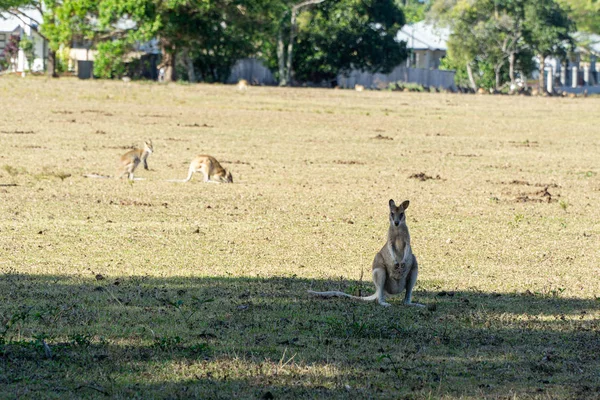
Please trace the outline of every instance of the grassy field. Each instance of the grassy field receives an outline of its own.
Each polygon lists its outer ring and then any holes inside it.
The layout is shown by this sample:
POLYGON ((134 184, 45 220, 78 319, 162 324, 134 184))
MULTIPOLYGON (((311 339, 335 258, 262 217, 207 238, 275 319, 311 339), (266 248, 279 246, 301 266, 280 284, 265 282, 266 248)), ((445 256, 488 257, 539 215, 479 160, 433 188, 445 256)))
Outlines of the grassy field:
POLYGON ((252 87, 242 94, 231 86, 138 84, 121 82, 1 78, 0 131, 0 399, 8 398, 161 398, 278 398, 466 398, 600 398, 600 135, 598 129, 599 98, 575 99, 266 88, 252 87), (370 273, 372 258, 386 240, 389 199, 412 201, 406 216, 421 269, 413 300, 429 306, 422 310, 403 306, 400 298, 391 298, 392 308, 342 299, 311 299, 305 290, 339 290, 366 295, 373 291, 370 273), (83 178, 88 173, 113 175, 120 155, 151 137, 156 152, 149 158, 150 171, 138 169, 136 182, 83 178), (165 181, 185 177, 192 156, 211 153, 233 172, 234 185, 202 184, 200 177, 185 185, 165 181))

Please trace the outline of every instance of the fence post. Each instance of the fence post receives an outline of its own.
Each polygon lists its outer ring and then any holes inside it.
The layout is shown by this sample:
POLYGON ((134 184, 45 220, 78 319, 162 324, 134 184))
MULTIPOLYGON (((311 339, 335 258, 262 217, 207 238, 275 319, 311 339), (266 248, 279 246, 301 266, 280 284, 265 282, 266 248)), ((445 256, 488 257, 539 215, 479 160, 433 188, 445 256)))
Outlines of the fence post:
POLYGON ((561 86, 566 86, 567 84, 567 72, 566 68, 561 68, 560 73, 560 80, 561 86))
POLYGON ((583 74, 584 86, 589 86, 590 84, 590 68, 586 66, 584 69, 583 74))
POLYGON ((574 66, 572 68, 572 80, 571 84, 572 88, 576 88, 578 85, 578 67, 574 66))

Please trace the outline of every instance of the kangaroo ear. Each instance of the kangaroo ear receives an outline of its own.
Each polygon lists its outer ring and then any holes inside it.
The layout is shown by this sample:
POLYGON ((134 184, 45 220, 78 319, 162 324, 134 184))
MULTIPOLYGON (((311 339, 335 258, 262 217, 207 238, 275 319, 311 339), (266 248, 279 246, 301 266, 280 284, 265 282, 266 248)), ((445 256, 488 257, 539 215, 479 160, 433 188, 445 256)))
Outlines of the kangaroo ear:
POLYGON ((409 204, 409 200, 405 200, 401 205, 404 210, 406 210, 408 208, 409 204))
POLYGON ((389 201, 389 205, 390 209, 394 208, 396 207, 395 203, 393 199, 390 199, 389 201))

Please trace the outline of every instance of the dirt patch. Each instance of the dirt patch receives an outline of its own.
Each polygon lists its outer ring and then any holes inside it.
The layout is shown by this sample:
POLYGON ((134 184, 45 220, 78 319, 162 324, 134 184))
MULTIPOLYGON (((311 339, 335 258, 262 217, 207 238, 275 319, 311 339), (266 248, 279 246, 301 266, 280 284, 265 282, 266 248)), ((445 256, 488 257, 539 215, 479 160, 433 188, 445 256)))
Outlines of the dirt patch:
POLYGON ((554 195, 549 192, 549 187, 545 186, 543 189, 533 193, 524 193, 516 197, 515 202, 522 202, 549 203, 558 202, 557 197, 560 197, 560 194, 554 194, 554 195))
POLYGON ((169 118, 172 117, 168 115, 152 114, 139 114, 140 117, 144 117, 161 118, 169 118))
POLYGON ((512 180, 514 181, 506 182, 501 182, 501 184, 518 185, 528 186, 548 188, 559 188, 560 186, 556 184, 552 183, 550 184, 536 183, 532 183, 522 180, 512 180))
POLYGON ((142 202, 135 200, 126 200, 114 201, 112 200, 108 203, 112 205, 133 206, 145 206, 150 207, 153 205, 150 203, 142 202))
POLYGON ((24 134, 22 135, 30 134, 34 134, 36 133, 32 130, 26 131, 20 130, 16 130, 8 131, 2 130, 4 131, 0 131, 0 133, 9 134, 24 134))
POLYGON ((223 160, 222 163, 229 164, 235 164, 250 165, 250 163, 248 162, 238 160, 234 161, 229 161, 223 160))
POLYGON ((518 142, 520 141, 511 141, 507 142, 517 147, 538 147, 540 142, 534 141, 525 140, 525 141, 518 142))
POLYGON ((395 140, 392 137, 386 136, 379 134, 374 137, 373 138, 373 139, 380 140, 389 140, 387 141, 395 140))
POLYGON ((346 161, 344 160, 337 160, 333 161, 334 164, 347 165, 364 165, 365 163, 363 162, 351 160, 346 161))
POLYGON ((430 176, 422 172, 419 173, 416 173, 409 176, 410 179, 417 179, 421 181, 434 180, 441 180, 443 179, 438 175, 434 176, 436 177, 430 176))
POLYGON ((197 123, 191 124, 179 124, 178 122, 177 126, 186 127, 198 127, 207 128, 211 128, 215 127, 213 125, 209 125, 205 123, 201 125, 197 123))
POLYGON ((481 157, 481 154, 461 154, 451 153, 452 156, 459 157, 472 158, 477 157, 481 157))
POLYGON ((137 147, 138 146, 131 144, 133 145, 115 146, 102 146, 102 148, 106 149, 110 149, 127 150, 136 149, 137 147))
POLYGON ((113 116, 113 114, 112 113, 100 110, 94 110, 88 109, 90 110, 84 110, 80 112, 83 113, 92 113, 101 115, 106 116, 113 116))

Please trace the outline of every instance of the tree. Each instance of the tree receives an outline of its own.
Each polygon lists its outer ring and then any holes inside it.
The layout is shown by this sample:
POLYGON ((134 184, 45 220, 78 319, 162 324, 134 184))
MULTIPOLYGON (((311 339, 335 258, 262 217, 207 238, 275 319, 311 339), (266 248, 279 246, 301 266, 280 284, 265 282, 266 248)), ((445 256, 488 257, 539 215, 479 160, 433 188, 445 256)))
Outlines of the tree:
POLYGON ((569 16, 576 24, 578 30, 590 33, 600 34, 600 1, 594 0, 558 0, 563 9, 566 10, 569 16))
POLYGON ((278 56, 280 79, 280 86, 291 85, 293 73, 293 52, 294 42, 296 38, 298 28, 297 23, 297 15, 300 10, 306 7, 322 3, 324 0, 306 0, 291 6, 290 15, 290 29, 289 40, 287 48, 287 60, 284 62, 286 56, 283 52, 283 39, 281 31, 278 38, 278 50, 279 48, 278 56))
POLYGON ((271 16, 271 2, 258 1, 254 2, 247 1, 244 6, 226 1, 214 1, 201 13, 193 13, 189 10, 182 14, 190 16, 183 22, 173 25, 178 27, 179 52, 184 60, 182 69, 191 81, 198 71, 201 80, 212 82, 225 82, 230 74, 232 66, 240 59, 258 54, 264 43, 274 39, 273 20, 271 16))
POLYGON ((448 42, 448 54, 454 61, 447 64, 456 64, 458 59, 465 64, 471 87, 475 89, 479 86, 500 88, 506 75, 511 83, 515 84, 515 71, 518 67, 523 73, 528 73, 531 66, 530 59, 533 51, 540 58, 541 88, 543 85, 544 57, 551 55, 563 56, 571 42, 569 33, 573 27, 564 12, 554 0, 476 0, 472 1, 440 0, 432 6, 432 15, 438 22, 450 25, 452 33, 448 42), (477 83, 473 69, 477 70, 481 81, 477 83), (490 73, 494 75, 493 86, 487 77, 490 73), (504 70, 508 61, 508 71, 504 70))
POLYGON ((17 35, 10 35, 9 39, 6 44, 4 50, 4 54, 11 68, 12 68, 15 73, 17 69, 18 56, 20 39, 17 35))
POLYGON ((415 23, 426 19, 427 13, 431 7, 431 1, 407 0, 396 0, 396 4, 401 8, 404 14, 407 24, 415 23))
POLYGON ((574 24, 569 18, 566 12, 557 3, 552 0, 540 0, 536 1, 530 0, 525 6, 525 21, 526 41, 537 56, 539 60, 539 91, 545 91, 544 79, 545 63, 545 58, 549 56, 557 56, 562 58, 566 58, 568 51, 573 48, 573 40, 570 34, 574 28, 574 24))
POLYGON ((291 69, 296 73, 289 78, 302 81, 319 82, 327 81, 333 82, 339 73, 346 73, 353 69, 367 70, 373 72, 388 72, 405 60, 407 55, 405 42, 396 42, 395 35, 404 23, 403 13, 392 0, 342 0, 335 2, 327 1, 317 5, 313 9, 302 12, 298 17, 298 29, 295 55, 291 69))
POLYGON ((97 2, 92 0, 0 0, 0 10, 3 10, 19 18, 33 29, 39 29, 37 33, 48 42, 48 60, 46 66, 47 74, 52 77, 57 77, 56 68, 56 55, 61 45, 69 44, 74 31, 80 30, 89 26, 87 18, 91 10, 95 9, 97 2), (29 9, 36 9, 42 16, 42 20, 37 20, 28 15, 23 11, 29 9))

